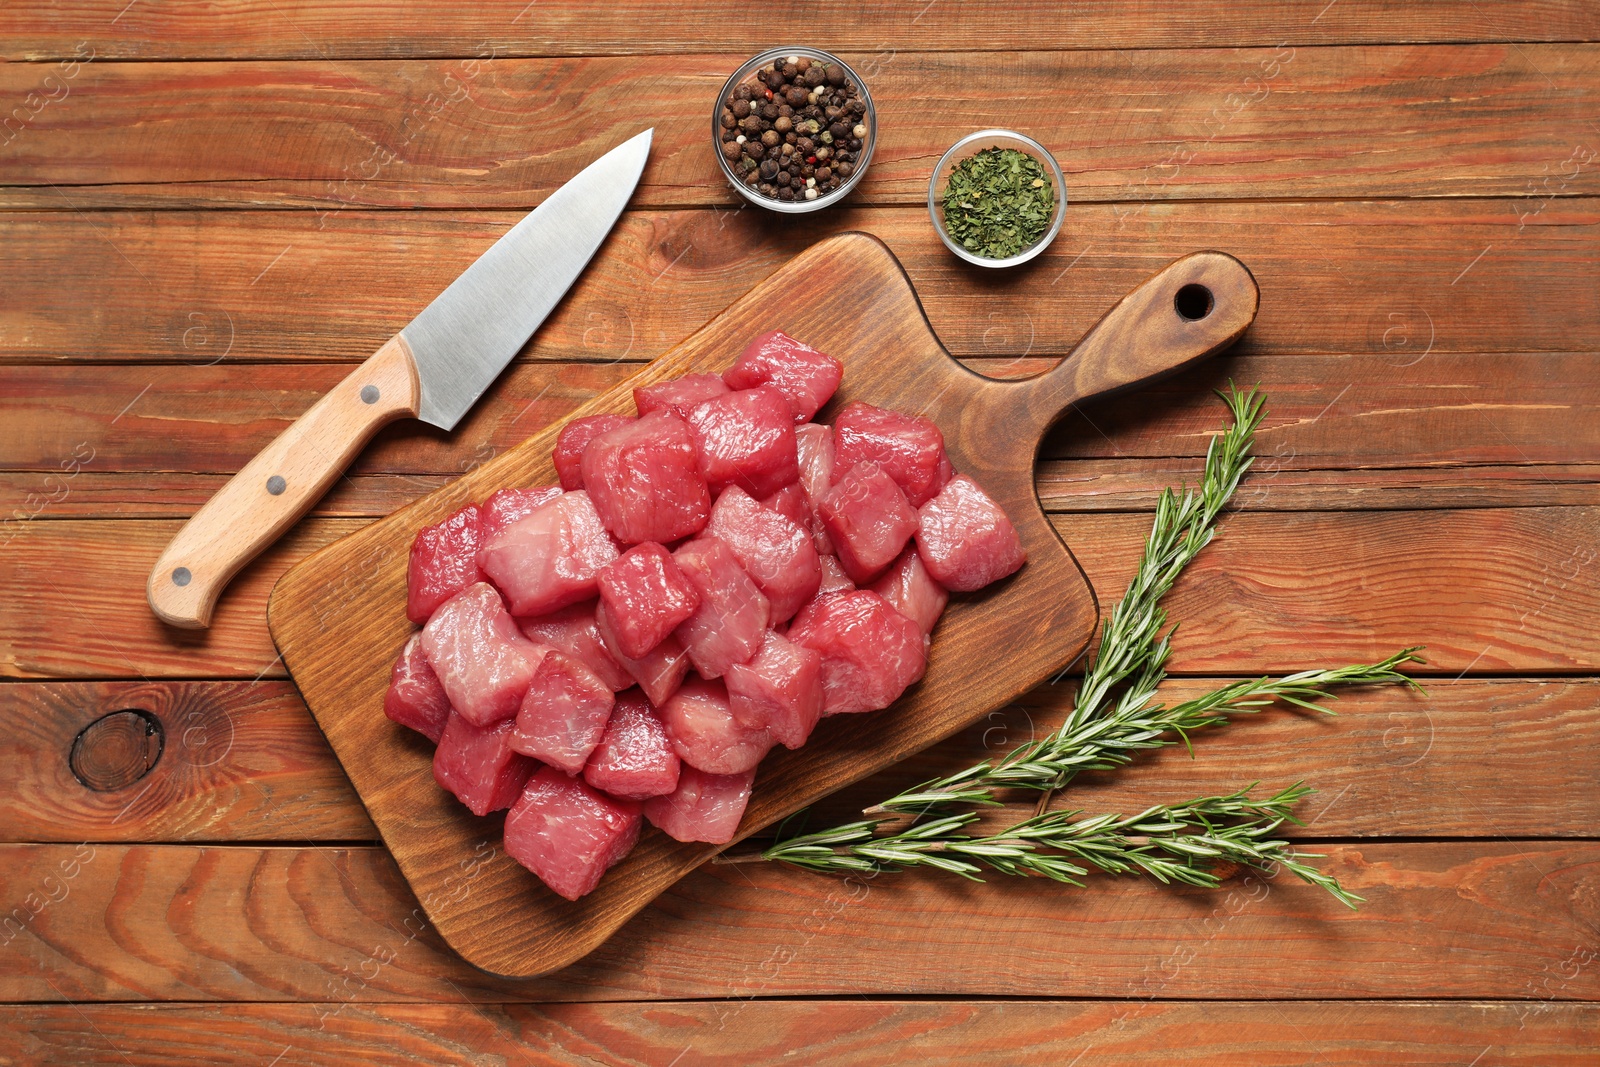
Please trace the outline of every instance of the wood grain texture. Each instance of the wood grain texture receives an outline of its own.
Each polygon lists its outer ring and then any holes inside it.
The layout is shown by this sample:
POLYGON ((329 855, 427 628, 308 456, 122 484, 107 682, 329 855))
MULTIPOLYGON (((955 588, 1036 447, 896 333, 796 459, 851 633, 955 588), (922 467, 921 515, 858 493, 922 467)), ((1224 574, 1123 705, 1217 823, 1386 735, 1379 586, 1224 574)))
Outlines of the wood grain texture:
MULTIPOLYGON (((1058 805, 1095 812, 1139 810, 1147 804, 1226 792, 1257 779, 1276 786, 1306 777, 1320 792, 1300 808, 1308 827, 1286 829, 1289 837, 1474 837, 1492 831, 1513 838, 1590 836, 1600 817, 1600 795, 1589 787, 1600 752, 1600 688, 1593 680, 1429 680, 1425 697, 1397 689, 1346 690, 1331 706, 1338 715, 1320 716, 1280 709, 1193 737, 1194 758, 1180 747, 1144 756, 1119 773, 1086 773, 1061 797, 1058 805)), ((267 681, 24 683, 0 685, 0 707, 15 736, 0 806, 0 842, 101 842, 376 841, 376 833, 323 737, 290 683, 267 681), (164 727, 165 747, 148 777, 111 793, 92 790, 69 774, 66 755, 79 731, 98 717, 128 707, 152 714, 164 727)), ((1006 752, 1057 727, 1069 710, 1076 676, 1035 689, 952 737, 813 805, 811 826, 849 820, 862 808, 907 787, 1006 752)), ((1163 700, 1198 697, 1225 680, 1188 678, 1166 684, 1163 700)))
MULTIPOLYGON (((1301 511, 1600 506, 1600 464, 1547 464, 1381 469, 1295 469, 1295 456, 1264 455, 1257 476, 1235 499, 1233 510, 1301 511)), ((192 514, 226 481, 227 475, 155 471, 79 472, 69 482, 41 472, 0 473, 0 544, 21 532, 20 524, 38 519, 140 518, 179 518, 192 514)), ((1196 482, 1204 467, 1200 458, 1156 458, 1048 460, 1037 465, 1036 488, 1047 511, 1061 513, 1151 511, 1163 488, 1196 482)), ((340 481, 309 513, 316 517, 371 518, 383 516, 448 483, 454 474, 355 474, 340 481)))
MULTIPOLYGON (((880 129, 870 170, 852 196, 857 204, 922 204, 931 161, 961 135, 1027 115, 1029 132, 1066 162, 1074 202, 1135 202, 1198 198, 1514 195, 1563 196, 1600 191, 1594 150, 1572 143, 1594 110, 1593 85, 1600 50, 1589 44, 1500 44, 983 53, 844 52, 872 89, 880 129), (982 94, 945 96, 945 107, 927 108, 926 86, 983 85, 982 94)), ((28 63, 0 66, 0 99, 27 101, 0 162, 0 206, 48 209, 292 205, 324 208, 531 207, 604 150, 653 125, 656 149, 634 200, 643 206, 735 203, 716 163, 707 125, 719 85, 750 53, 684 54, 667 63, 646 57, 412 59, 406 61, 78 62, 71 76, 28 63)))
MULTIPOLYGON (((599 362, 647 360, 674 346, 816 239, 859 228, 883 238, 908 270, 940 339, 956 356, 1007 359, 1065 354, 1109 305, 1170 260, 1197 248, 1222 248, 1252 265, 1264 292, 1261 314, 1237 353, 1377 355, 1399 372, 1445 354, 1591 351, 1600 320, 1589 282, 1600 248, 1600 207, 1594 199, 1530 195, 1527 199, 1347 202, 1099 204, 1073 200, 1060 235, 1038 260, 997 279, 950 256, 931 228, 925 207, 872 209, 845 204, 811 217, 801 229, 760 210, 629 211, 520 359, 599 362)), ((241 362, 360 361, 419 311, 520 217, 510 212, 347 212, 324 219, 305 211, 65 212, 0 212, 0 233, 16 260, 0 283, 0 362, 170 362, 200 368, 241 362)))
MULTIPOLYGON (((1071 412, 1045 440, 1042 456, 1071 463, 1045 470, 1101 470, 1083 460, 1200 459, 1226 414, 1213 391, 1231 381, 1260 386, 1269 398, 1249 495, 1277 487, 1293 472, 1438 467, 1437 476, 1467 477, 1461 468, 1563 466, 1579 469, 1600 453, 1600 353, 1432 355, 1408 367, 1382 355, 1276 356, 1228 353, 1129 396, 1092 401, 1071 412)), ((0 367, 0 406, 17 432, 0 460, 0 470, 31 472, 16 479, 17 503, 0 514, 55 516, 98 475, 116 472, 232 474, 346 373, 347 365, 294 366, 224 363, 213 366, 0 367)), ((455 476, 481 465, 635 373, 639 364, 536 363, 512 366, 450 435, 413 422, 387 427, 352 465, 350 475, 455 476)), ((995 376, 1012 375, 1020 367, 1008 360, 967 360, 969 369, 995 376)), ((1056 361, 1028 360, 1019 369, 1038 374, 1056 361)), ((409 500, 437 483, 423 479, 409 500)), ((1552 482, 1571 477, 1551 470, 1552 482)))
MULTIPOLYGON (((1294 881, 1232 881, 1221 891, 1165 888, 1144 880, 1099 878, 1079 891, 1033 880, 977 885, 940 877, 886 877, 860 884, 761 865, 707 865, 681 880, 591 956, 550 978, 518 981, 490 978, 449 951, 426 921, 387 852, 376 848, 72 844, 0 846, 0 901, 20 909, 0 984, 4 1001, 306 1000, 347 1004, 346 1013, 385 1001, 646 1000, 828 995, 1067 996, 1214 1000, 1276 998, 1479 998, 1600 999, 1600 968, 1592 963, 1600 848, 1595 842, 1484 842, 1322 844, 1323 866, 1369 902, 1354 914, 1320 890, 1294 881)), ((469 896, 477 888, 467 867, 455 890, 469 896)))
POLYGON ((264 681, 23 683, 0 686, 0 712, 10 728, 4 790, 0 792, 0 826, 7 841, 94 841, 375 840, 377 833, 291 683, 264 681), (102 716, 133 708, 157 720, 164 740, 149 772, 137 780, 111 791, 91 789, 75 777, 66 757, 79 733, 102 716))
MULTIPOLYGON (((821 727, 805 748, 765 759, 737 836, 743 836, 946 736, 1062 669, 1082 651, 1097 618, 1092 590, 1036 500, 1033 460, 1044 433, 1073 403, 1161 376, 1232 344, 1255 317, 1259 293, 1247 269, 1228 255, 1200 251, 1178 259, 1116 304, 1058 369, 1021 382, 983 379, 952 360, 931 332, 908 280, 882 242, 854 233, 815 246, 761 284, 687 341, 578 413, 632 411, 634 387, 692 372, 720 371, 744 341, 774 327, 816 340, 846 368, 834 406, 858 400, 926 415, 941 427, 950 459, 1007 510, 1027 552, 1027 567, 1000 587, 952 606, 921 682, 882 715, 840 717, 821 727), (1215 304, 1206 315, 1184 317, 1175 307, 1178 292, 1198 285, 1215 304), (987 670, 996 642, 1009 650, 1006 674, 987 670)), ((413 628, 404 620, 405 558, 417 529, 502 486, 551 483, 552 426, 462 479, 301 564, 280 580, 267 609, 273 637, 303 694, 429 917, 467 960, 494 973, 523 976, 547 973, 590 951, 665 888, 720 847, 679 843, 652 828, 582 901, 564 901, 506 855, 473 860, 469 850, 485 829, 434 783, 431 755, 374 717, 381 705, 394 652, 413 628), (354 562, 377 560, 373 580, 352 593, 328 594, 354 562), (448 890, 464 862, 474 862, 478 891, 459 900, 448 890)))
MULTIPOLYGON (((1195 673, 1252 673, 1365 660, 1413 643, 1428 645, 1429 671, 1453 675, 1463 671, 1570 672, 1594 668, 1598 575, 1594 508, 1532 508, 1239 514, 1226 521, 1216 542, 1189 568, 1167 604, 1184 628, 1174 652, 1173 669, 1195 673)), ((0 613, 0 677, 284 677, 262 620, 271 583, 312 551, 362 528, 366 519, 311 519, 304 522, 235 580, 209 632, 179 635, 157 624, 140 597, 148 568, 179 525, 171 520, 37 520, 24 523, 0 557, 0 584, 52 625, 40 631, 23 612, 0 613)), ((1113 599, 1124 589, 1150 525, 1148 513, 1061 515, 1054 521, 1098 590, 1113 599)), ((367 580, 375 559, 343 579, 353 590, 367 580)))
MULTIPOLYGON (((236 0, 224 6, 186 0, 126 9, 115 0, 73 0, 52 5, 48 14, 19 6, 0 13, 5 59, 41 60, 69 56, 86 40, 105 58, 409 58, 418 56, 660 54, 699 52, 706 44, 706 26, 736 24, 751 42, 794 37, 788 14, 716 0, 685 9, 636 0, 595 7, 580 0, 541 0, 534 9, 516 0, 492 0, 466 9, 441 3, 320 5, 306 0, 236 0)), ((1346 0, 1323 11, 1286 10, 1273 0, 1242 0, 1200 19, 1179 10, 1106 0, 1092 2, 967 0, 961 4, 910 4, 869 0, 848 6, 808 9, 811 32, 835 50, 869 51, 887 58, 902 50, 965 52, 998 49, 1133 48, 1353 43, 1594 40, 1600 37, 1600 17, 1580 0, 1549 0, 1488 7, 1466 0, 1414 5, 1372 0, 1346 0)))
POLYGON ((1168 1065, 1176 1047, 1193 1067, 1278 1067, 1315 1050, 1316 1062, 1327 1067, 1364 1067, 1375 1062, 1412 1067, 1459 1067, 1490 1050, 1492 1064, 1578 1067, 1591 1063, 1600 1046, 1600 1008, 1592 1004, 1430 1001, 1401 1003, 1320 1001, 1195 1003, 1098 1001, 1061 1003, 997 1000, 935 1002, 851 999, 814 1001, 681 1002, 573 1005, 483 1005, 323 1004, 16 1006, 0 1009, 0 1058, 43 1066, 117 1064, 183 1067, 219 1061, 275 1063, 280 1067, 358 1061, 380 1067, 416 1064, 533 1063, 555 1067, 636 1067, 682 1060, 714 1067, 790 1064, 803 1048, 806 1064, 822 1067, 879 1067, 889 1047, 898 1059, 937 1067, 989 1067, 1003 1048, 1006 1063, 1122 1067, 1168 1065))

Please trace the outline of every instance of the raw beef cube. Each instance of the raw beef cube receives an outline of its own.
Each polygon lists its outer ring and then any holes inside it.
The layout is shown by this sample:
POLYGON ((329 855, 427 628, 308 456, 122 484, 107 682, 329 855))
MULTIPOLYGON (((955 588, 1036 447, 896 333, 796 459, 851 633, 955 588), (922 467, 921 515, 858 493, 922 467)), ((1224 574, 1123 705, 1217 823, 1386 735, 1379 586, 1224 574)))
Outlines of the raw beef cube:
POLYGON ((481 543, 481 511, 476 505, 468 505, 442 521, 419 531, 410 549, 407 580, 408 588, 407 615, 413 623, 424 624, 440 605, 468 587, 484 579, 476 557, 481 543))
POLYGON ((891 705, 909 685, 921 678, 925 668, 925 640, 918 624, 895 610, 877 593, 861 590, 817 599, 788 630, 789 640, 817 651, 822 657, 821 675, 824 694, 824 715, 877 710, 891 705))
POLYGON ((814 519, 803 486, 797 481, 760 500, 761 505, 777 512, 809 533, 814 519))
POLYGON ((690 667, 690 658, 676 635, 667 637, 645 656, 638 659, 628 658, 620 652, 614 630, 603 603, 596 607, 595 617, 597 628, 608 651, 640 687, 653 704, 659 707, 681 684, 690 667))
POLYGON ((580 662, 558 651, 550 650, 537 667, 518 713, 510 743, 515 750, 572 774, 579 773, 603 736, 614 704, 613 690, 580 662))
POLYGON ((952 474, 941 431, 930 419, 855 402, 846 406, 834 423, 835 470, 840 476, 858 463, 870 461, 879 464, 901 487, 913 507, 918 507, 936 494, 952 474))
POLYGON ((687 418, 690 411, 702 401, 731 391, 720 375, 709 373, 687 375, 633 390, 636 407, 641 417, 662 409, 670 410, 681 418, 687 418))
POLYGON ((924 634, 930 634, 950 598, 949 593, 930 576, 916 548, 908 547, 885 575, 868 588, 878 593, 902 614, 916 621, 924 634))
POLYGON ((818 592, 818 597, 840 592, 854 590, 856 586, 845 572, 843 566, 835 556, 825 555, 820 557, 822 577, 818 592))
POLYGON ((393 721, 421 733, 437 744, 444 729, 451 710, 448 697, 422 649, 421 633, 412 635, 405 644, 393 669, 390 686, 385 696, 384 709, 386 716, 393 721))
POLYGON ((752 728, 764 728, 779 742, 791 749, 799 748, 806 740, 822 713, 823 697, 820 674, 821 656, 813 649, 795 644, 775 632, 769 632, 760 651, 750 662, 732 666, 724 677, 732 714, 742 725, 752 728))
POLYGON ((631 693, 618 698, 602 740, 591 756, 584 770, 584 778, 592 786, 616 797, 642 799, 672 793, 679 781, 681 760, 671 746, 662 723, 649 703, 642 695, 631 693))
POLYGON ((693 614, 700 601, 699 593, 682 574, 669 552, 657 543, 648 542, 629 549, 599 575, 600 600, 605 604, 621 652, 633 660, 643 657, 693 614))
POLYGON ((437 784, 453 794, 477 816, 510 807, 537 766, 535 761, 512 750, 508 744, 514 724, 507 720, 488 727, 476 726, 459 714, 451 714, 434 755, 433 770, 437 784))
POLYGON ((819 558, 808 531, 777 512, 758 503, 736 486, 731 486, 717 498, 706 532, 726 545, 770 603, 770 626, 786 621, 815 595, 821 579, 819 558))
POLYGON ((714 536, 702 536, 679 548, 673 555, 681 571, 701 596, 699 607, 675 632, 702 678, 718 678, 733 664, 748 661, 758 650, 771 619, 770 603, 740 565, 731 550, 714 536))
POLYGON ((712 774, 737 774, 753 770, 775 742, 766 729, 752 729, 742 725, 732 716, 726 687, 719 681, 706 681, 697 678, 687 680, 658 710, 672 747, 686 764, 712 774))
POLYGON ((545 650, 524 638, 493 587, 482 581, 457 595, 437 610, 422 632, 422 648, 456 712, 473 724, 484 727, 515 715, 545 650))
POLYGON ((634 680, 606 648, 601 638, 595 619, 595 601, 586 601, 548 615, 517 619, 518 624, 523 634, 534 643, 554 648, 583 663, 614 691, 620 691, 635 685, 634 680))
POLYGON ((834 466, 834 438, 831 426, 807 423, 796 428, 797 454, 800 472, 800 483, 804 490, 811 517, 810 527, 818 553, 829 554, 834 553, 834 547, 817 513, 818 504, 832 487, 834 466))
POLYGON ((1017 571, 1027 559, 1016 530, 1002 508, 971 479, 960 475, 952 479, 937 496, 921 507, 917 537, 918 552, 932 577, 949 590, 973 591, 1017 571))
POLYGON ((522 518, 528 516, 539 507, 561 495, 563 489, 552 486, 542 486, 527 489, 509 488, 500 490, 491 495, 483 504, 480 526, 480 544, 486 544, 503 530, 522 518))
POLYGON ((656 411, 628 425, 595 437, 583 451, 582 474, 606 527, 623 545, 649 541, 670 542, 699 532, 709 515, 710 497, 699 470, 695 443, 685 422, 670 411, 656 411))
POLYGON ((755 774, 754 769, 741 774, 719 775, 702 772, 691 766, 685 766, 675 792, 645 801, 644 812, 650 823, 678 841, 726 844, 733 839, 748 802, 755 774))
POLYGON ((485 573, 508 598, 512 612, 518 615, 543 615, 596 596, 598 572, 619 556, 587 492, 579 490, 565 493, 505 529, 479 551, 479 561, 485 573))
POLYGON ((864 583, 882 572, 898 555, 917 528, 917 515, 897 483, 874 462, 865 461, 849 469, 821 501, 817 511, 847 574, 857 583, 864 583))
POLYGON ((755 497, 765 497, 799 478, 797 447, 790 404, 783 394, 768 386, 731 392, 704 401, 691 410, 687 420, 699 454, 699 471, 714 495, 730 484, 739 486, 755 497))
POLYGON ((623 858, 637 840, 643 822, 638 801, 613 799, 595 790, 581 780, 547 767, 535 773, 507 816, 504 829, 504 843, 507 854, 538 876, 548 887, 566 899, 576 901, 594 889, 607 869, 623 858))
POLYGON ((804 487, 813 509, 832 486, 835 461, 834 433, 831 427, 814 423, 806 423, 795 428, 800 483, 804 487))
POLYGON ((723 374, 724 381, 735 390, 768 384, 782 392, 794 408, 796 422, 807 422, 831 397, 842 379, 843 367, 841 362, 775 329, 757 338, 747 347, 733 367, 723 374))
POLYGON ((552 458, 562 490, 584 489, 581 463, 582 454, 588 443, 596 437, 634 422, 634 417, 614 414, 602 414, 573 419, 566 424, 559 434, 552 454, 552 458))

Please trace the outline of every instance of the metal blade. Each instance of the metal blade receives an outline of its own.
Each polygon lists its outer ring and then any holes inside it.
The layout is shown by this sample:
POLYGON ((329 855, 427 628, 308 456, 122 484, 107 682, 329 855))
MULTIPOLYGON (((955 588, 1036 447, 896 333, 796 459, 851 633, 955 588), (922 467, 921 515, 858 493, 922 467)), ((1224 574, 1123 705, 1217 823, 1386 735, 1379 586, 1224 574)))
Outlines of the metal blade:
POLYGON ((413 353, 420 382, 420 420, 450 431, 518 352, 575 281, 615 223, 636 186, 650 151, 653 129, 640 134, 607 153, 563 185, 490 247, 402 331, 413 353))

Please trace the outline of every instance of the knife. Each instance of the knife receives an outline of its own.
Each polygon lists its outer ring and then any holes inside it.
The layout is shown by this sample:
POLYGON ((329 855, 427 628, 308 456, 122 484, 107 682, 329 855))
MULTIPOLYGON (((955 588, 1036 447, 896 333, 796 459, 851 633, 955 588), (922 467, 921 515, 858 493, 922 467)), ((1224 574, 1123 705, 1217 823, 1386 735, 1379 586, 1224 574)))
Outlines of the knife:
POLYGON ((653 130, 647 130, 608 152, 562 186, 500 238, 406 326, 311 407, 221 488, 178 532, 154 566, 146 587, 150 607, 163 622, 182 628, 207 628, 219 595, 237 571, 277 539, 316 503, 381 425, 409 416, 450 431, 518 352, 574 282, 612 228, 637 185, 649 153, 653 130))

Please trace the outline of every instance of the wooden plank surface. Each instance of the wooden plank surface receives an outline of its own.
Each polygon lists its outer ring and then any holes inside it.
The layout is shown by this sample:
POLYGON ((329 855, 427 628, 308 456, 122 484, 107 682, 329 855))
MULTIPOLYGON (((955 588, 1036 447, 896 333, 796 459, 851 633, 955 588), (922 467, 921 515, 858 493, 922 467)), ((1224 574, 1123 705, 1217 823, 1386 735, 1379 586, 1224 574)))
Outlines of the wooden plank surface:
MULTIPOLYGON (((1236 499, 1233 509, 1295 511, 1539 507, 1600 504, 1600 464, 1498 464, 1444 467, 1297 469, 1298 455, 1275 452, 1263 458, 1261 472, 1236 499)), ((59 471, 0 472, 0 542, 21 531, 15 524, 40 519, 124 518, 185 518, 193 513, 230 477, 225 474, 128 470, 97 473, 82 469, 68 481, 59 471)), ((1163 488, 1197 482, 1203 466, 1200 458, 1152 457, 1148 458, 1053 460, 1040 463, 1036 485, 1047 510, 1058 512, 1151 511, 1163 488)), ((389 513, 450 481, 454 473, 357 474, 342 479, 310 513, 317 517, 377 517, 389 513)))
MULTIPOLYGON (((998 281, 951 258, 932 232, 925 208, 837 207, 798 229, 758 210, 630 211, 521 359, 604 362, 652 359, 689 335, 815 239, 858 228, 884 239, 910 274, 941 341, 957 356, 1005 360, 1065 354, 1112 303, 1170 260, 1195 249, 1225 248, 1252 267, 1264 293, 1260 314, 1235 355, 1348 354, 1381 356, 1399 372, 1446 353, 1561 353, 1590 350, 1600 319, 1588 284, 1600 247, 1600 208, 1593 197, 1348 202, 1103 204, 1074 202, 1059 237, 1036 262, 998 281)), ((346 212, 322 220, 312 211, 51 212, 0 212, 0 233, 18 258, 0 312, 0 360, 7 362, 166 362, 201 368, 224 362, 361 361, 420 310, 518 217, 508 212, 346 212), (335 290, 322 283, 328 275, 349 279, 335 290)))
MULTIPOLYGON (((0 709, 14 734, 0 782, 0 895, 7 967, 0 1061, 52 1063, 331 1062, 770 1063, 984 1062, 1194 1063, 1588 1064, 1600 1047, 1595 945, 1596 555, 1600 553, 1600 307, 1599 8, 1582 0, 1240 3, 1212 11, 1120 1, 802 6, 812 39, 861 67, 881 107, 881 150, 852 204, 794 225, 735 205, 703 149, 708 94, 756 42, 791 36, 794 12, 728 6, 495 0, 480 5, 64 0, 0 10, 0 74, 10 113, 1 138, 0 322, 0 709), (1350 693, 1335 720, 1277 711, 1075 785, 1060 802, 1100 809, 1307 776, 1306 838, 1369 904, 1355 916, 1299 884, 1231 881, 1217 894, 1098 879, 1086 890, 897 879, 856 886, 755 865, 699 871, 592 959, 546 983, 498 983, 465 966, 413 918, 411 899, 268 642, 261 621, 267 588, 291 562, 492 458, 672 346, 811 241, 849 228, 879 234, 905 263, 945 344, 983 373, 1032 374, 1053 364, 1119 293, 1180 252, 1216 246, 1249 262, 1264 292, 1260 321, 1226 362, 1072 416, 1048 442, 1036 487, 1103 594, 1122 588, 1160 488, 1194 476, 1221 411, 1208 390, 1229 378, 1265 386, 1272 411, 1234 515, 1169 603, 1180 630, 1173 697, 1244 672, 1326 665, 1429 642, 1429 694, 1350 693), (142 610, 142 573, 181 518, 596 149, 652 122, 659 147, 640 197, 585 278, 457 435, 394 426, 288 542, 242 577, 210 636, 162 633, 142 610), (1060 239, 1033 268, 998 279, 956 267, 932 237, 921 202, 929 160, 959 133, 997 121, 1037 135, 1060 154, 1072 203, 1060 239)), ((1071 678, 817 808, 824 820, 1047 729, 1064 715, 1071 678)))
MULTIPOLYGON (((1592 888, 1600 872, 1600 846, 1593 842, 1490 841, 1325 844, 1323 866, 1369 902, 1353 913, 1321 890, 1288 879, 1239 881, 1221 892, 1163 887, 1145 880, 1098 878, 1084 891, 1030 879, 991 885, 937 877, 890 877, 853 883, 760 865, 708 865, 686 877, 582 962, 547 978, 519 982, 490 978, 444 948, 422 917, 387 853, 375 848, 72 844, 0 846, 0 899, 23 902, 27 919, 8 947, 18 965, 0 974, 4 1001, 199 1000, 314 1001, 617 1000, 871 994, 1113 997, 1181 999, 1364 998, 1518 998, 1543 995, 1541 981, 1591 942, 1600 907, 1592 888)), ((1559 985, 1552 1000, 1600 1000, 1600 969, 1588 964, 1559 985)))
MULTIPOLYGON (((313 59, 494 55, 678 54, 703 49, 707 27, 735 25, 749 42, 791 39, 795 32, 789 13, 712 0, 688 7, 624 0, 597 8, 580 0, 541 0, 533 9, 520 0, 489 0, 466 9, 429 0, 398 7, 371 2, 326 6, 305 0, 237 0, 222 7, 189 1, 127 7, 117 0, 66 0, 39 11, 16 6, 0 13, 4 58, 39 60, 71 55, 86 40, 105 58, 163 59, 270 57, 313 59)), ((1364 0, 1289 8, 1273 0, 1240 0, 1199 20, 1187 11, 1098 0, 1092 2, 967 0, 959 4, 868 1, 827 11, 825 45, 835 50, 870 51, 884 62, 902 50, 953 51, 1048 48, 1131 48, 1348 43, 1595 40, 1600 37, 1600 18, 1583 0, 1536 0, 1504 5, 1448 0, 1417 6, 1364 0)))
MULTIPOLYGON (((1259 385, 1268 395, 1268 411, 1258 439, 1259 461, 1246 497, 1273 488, 1285 471, 1564 464, 1573 456, 1593 457, 1600 448, 1600 353, 1432 355, 1407 367, 1377 353, 1292 357, 1263 354, 1226 355, 1132 394, 1088 403, 1067 416, 1045 441, 1044 458, 1074 461, 1048 470, 1077 471, 1081 460, 1200 458, 1226 416, 1213 391, 1230 381, 1259 385)), ((73 496, 80 476, 120 472, 233 473, 349 371, 347 366, 225 363, 209 366, 104 366, 87 373, 77 366, 0 366, 0 381, 19 440, 0 457, 0 470, 37 473, 19 482, 22 509, 58 514, 52 506, 73 496)), ((451 435, 409 420, 386 427, 352 466, 350 474, 459 475, 489 460, 632 374, 639 364, 515 364, 451 435)), ((1005 360, 971 360, 967 365, 991 375, 1018 369, 1005 360)), ((1035 359, 1023 368, 1034 373, 1054 364, 1035 359)))
MULTIPOLYGON (((1180 746, 1144 756, 1119 773, 1085 773, 1063 796, 1060 804, 1093 812, 1138 810, 1149 804, 1229 791, 1255 779, 1280 784, 1307 777, 1320 792, 1299 809, 1310 826, 1286 832, 1303 837, 1586 837, 1600 819, 1600 795, 1587 787, 1600 756, 1600 685, 1592 680, 1429 680, 1425 696, 1394 688, 1348 691, 1330 706, 1338 715, 1317 716, 1281 709, 1194 736, 1194 757, 1180 746), (1496 757, 1469 776, 1459 770, 1490 749, 1496 757), (1561 805, 1542 802, 1553 793, 1565 797, 1561 805)), ((375 830, 291 683, 265 679, 258 682, 23 682, 0 685, 0 712, 16 734, 6 793, 0 795, 0 842, 195 842, 376 840, 375 830), (93 788, 73 775, 75 742, 90 725, 127 708, 146 712, 159 722, 165 746, 149 772, 114 788, 93 788)), ((1043 687, 924 752, 816 804, 808 821, 815 826, 853 819, 861 808, 904 788, 1008 751, 1058 726, 1070 707, 1076 677, 1043 687)), ((1206 693, 1223 679, 1180 679, 1165 686, 1163 700, 1183 700, 1206 693)))
MULTIPOLYGON (((1427 644, 1431 671, 1593 671, 1598 660, 1593 634, 1600 616, 1600 535, 1596 509, 1575 507, 1374 512, 1240 513, 1227 522, 1215 544, 1186 572, 1166 604, 1183 628, 1174 643, 1174 671, 1213 674, 1303 669, 1304 665, 1374 660, 1409 644, 1427 644)), ((157 623, 140 596, 150 565, 180 524, 169 520, 28 521, 0 559, 0 584, 53 621, 46 632, 21 612, 0 616, 0 677, 283 677, 264 624, 264 604, 271 585, 294 561, 365 524, 363 520, 311 518, 243 572, 223 598, 212 628, 180 633, 157 623)), ((1147 514, 1057 515, 1056 524, 1096 588, 1113 598, 1130 580, 1150 524, 1147 514)))
POLYGON ((900 1056, 937 1067, 989 1067, 1003 1048, 1007 1063, 1125 1067, 1170 1065, 1174 1047, 1192 1067, 1271 1067, 1297 1061, 1312 1045, 1318 1065, 1364 1067, 1375 1062, 1413 1067, 1459 1067, 1477 1057, 1485 1064, 1572 1067, 1588 1064, 1600 1023, 1600 1005, 1547 1002, 1432 1001, 1403 1003, 1327 1001, 1177 1003, 877 1000, 636 1003, 553 1005, 321 1004, 13 1006, 0 1013, 0 1056, 48 1067, 110 1063, 172 1067, 215 1064, 218 1057, 282 1067, 352 1061, 397 1067, 419 1063, 528 1062, 564 1067, 635 1067, 679 1061, 718 1067, 791 1064, 799 1048, 818 1067, 878 1067, 888 1047, 900 1056))
MULTIPOLYGON (((930 161, 966 132, 1025 119, 1029 131, 1063 160, 1074 202, 1264 197, 1526 196, 1593 194, 1600 188, 1594 150, 1572 144, 1592 115, 1600 48, 1583 44, 1493 44, 1437 48, 1416 45, 982 53, 896 52, 891 62, 846 50, 845 61, 870 69, 879 130, 870 170, 852 196, 856 204, 923 204, 930 161), (944 93, 939 107, 927 107, 926 86, 982 85, 981 94, 944 93)), ((710 100, 748 52, 651 57, 444 59, 74 63, 45 86, 50 70, 31 64, 0 65, 0 97, 22 99, 43 89, 63 103, 32 110, 0 160, 0 206, 46 208, 313 205, 329 211, 363 207, 531 207, 605 148, 654 125, 656 140, 635 204, 736 204, 712 153, 710 100)))

